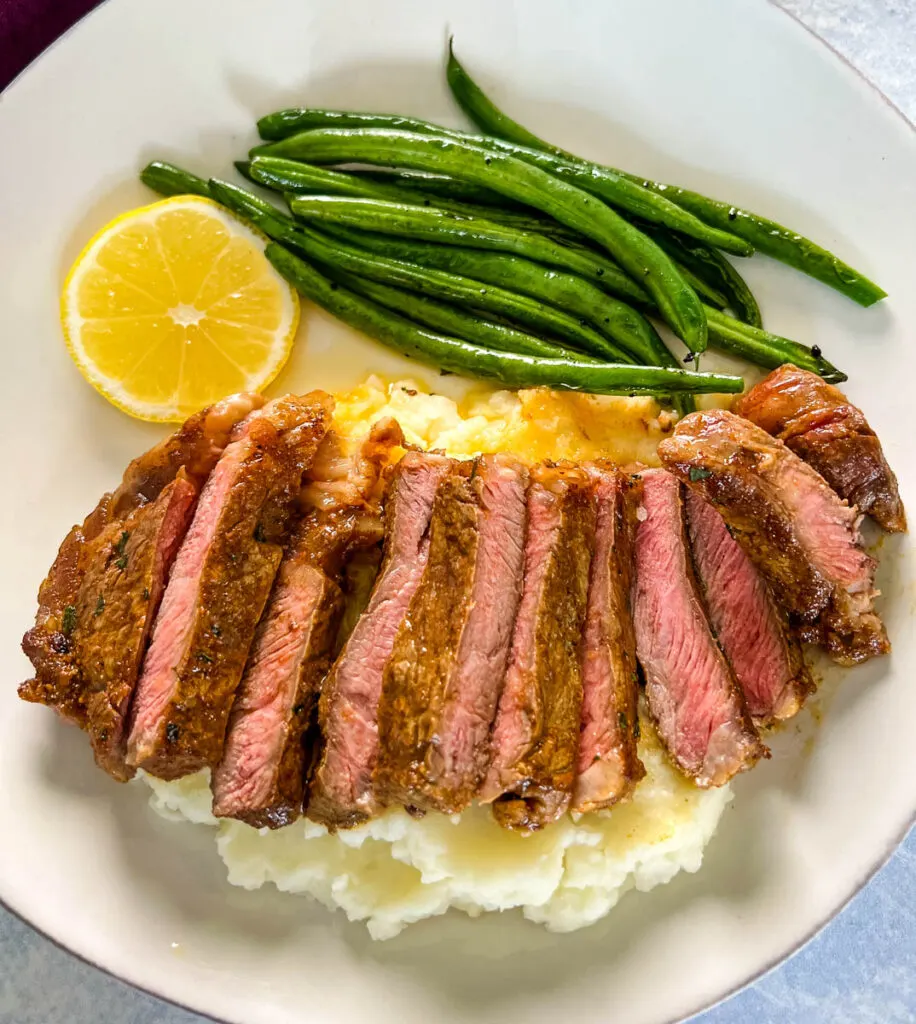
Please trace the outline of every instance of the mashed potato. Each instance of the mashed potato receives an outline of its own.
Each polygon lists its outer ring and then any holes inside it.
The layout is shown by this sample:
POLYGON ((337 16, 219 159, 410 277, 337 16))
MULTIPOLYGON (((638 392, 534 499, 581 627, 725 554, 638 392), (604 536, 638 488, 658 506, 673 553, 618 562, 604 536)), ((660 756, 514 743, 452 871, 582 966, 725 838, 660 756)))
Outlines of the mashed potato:
MULTIPOLYGON (((452 906, 475 917, 482 912, 520 908, 527 918, 560 932, 588 926, 608 913, 627 889, 647 890, 666 882, 681 870, 696 871, 731 794, 729 787, 704 791, 692 786, 669 765, 649 721, 643 718, 640 754, 648 772, 631 801, 608 812, 565 819, 527 838, 499 828, 487 809, 474 807, 455 817, 432 814, 418 820, 396 809, 357 829, 329 835, 323 827, 304 820, 274 832, 212 817, 207 772, 169 783, 142 775, 152 790, 151 806, 165 817, 214 827, 217 847, 232 884, 252 889, 271 882, 284 892, 309 894, 330 908, 342 908, 351 920, 365 921, 374 939, 392 938, 411 922, 444 913, 452 906)), ((385 383, 374 378, 339 399, 334 421, 341 432, 357 439, 381 416, 397 417, 409 442, 463 457, 490 451, 511 451, 529 459, 584 459, 603 455, 622 463, 637 460, 654 464, 656 445, 673 424, 651 399, 626 399, 528 391, 472 394, 459 405, 444 397, 424 393, 412 382, 385 383)))

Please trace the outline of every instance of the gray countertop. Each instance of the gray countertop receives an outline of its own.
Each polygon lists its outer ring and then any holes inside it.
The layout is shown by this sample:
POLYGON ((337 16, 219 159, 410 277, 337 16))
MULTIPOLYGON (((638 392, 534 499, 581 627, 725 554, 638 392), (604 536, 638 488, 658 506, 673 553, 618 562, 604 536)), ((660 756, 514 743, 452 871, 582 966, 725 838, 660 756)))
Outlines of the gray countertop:
MULTIPOLYGON (((817 939, 791 960, 747 990, 698 1018, 704 1024, 899 1024, 916 1021, 916 831, 887 866, 817 939)), ((0 1023, 19 1024, 201 1024, 204 1019, 137 992, 69 956, 0 909, 0 1023)), ((879 87, 910 120, 916 121, 916 0, 775 0, 820 36, 879 87)))

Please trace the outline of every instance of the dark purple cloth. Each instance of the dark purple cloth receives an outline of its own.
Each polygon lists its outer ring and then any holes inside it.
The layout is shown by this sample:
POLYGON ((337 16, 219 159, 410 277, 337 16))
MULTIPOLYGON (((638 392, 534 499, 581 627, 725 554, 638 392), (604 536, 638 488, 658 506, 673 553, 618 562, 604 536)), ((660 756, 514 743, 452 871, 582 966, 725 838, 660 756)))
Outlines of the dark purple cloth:
POLYGON ((100 0, 0 0, 0 90, 4 89, 14 77, 59 36, 87 12, 99 4, 100 0))

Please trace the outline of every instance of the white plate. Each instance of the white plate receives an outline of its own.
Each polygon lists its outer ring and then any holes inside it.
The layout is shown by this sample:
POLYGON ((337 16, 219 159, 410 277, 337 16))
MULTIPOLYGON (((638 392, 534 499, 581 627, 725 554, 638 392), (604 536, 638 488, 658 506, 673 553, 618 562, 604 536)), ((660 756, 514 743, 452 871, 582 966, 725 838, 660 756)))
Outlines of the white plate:
MULTIPOLYGON (((463 60, 523 123, 575 150, 748 204, 822 240, 885 285, 893 298, 869 312, 797 274, 761 259, 746 268, 772 328, 821 347, 851 374, 849 388, 883 439, 911 506, 916 510, 916 460, 907 445, 916 373, 912 326, 916 319, 916 143, 909 127, 835 56, 762 1, 634 0, 556 4, 543 0, 270 0, 112 0, 78 26, 11 87, 0 103, 0 269, 7 466, 1 512, 0 661, 4 683, 0 697, 0 896, 28 921, 85 958, 157 994, 234 1022, 398 1022, 607 1021, 658 1024, 700 1009, 787 955, 832 916, 894 847, 916 809, 916 749, 904 724, 916 720, 913 554, 910 542, 884 544, 882 581, 894 655, 847 674, 819 700, 821 724, 808 712, 777 741, 774 759, 742 780, 703 869, 647 896, 630 894, 605 923, 571 936, 554 937, 513 915, 471 921, 457 915, 421 924, 388 944, 372 944, 363 929, 300 898, 230 889, 207 832, 154 819, 141 791, 117 787, 93 767, 84 737, 14 695, 28 667, 17 646, 33 612, 35 591, 64 533, 160 431, 130 422, 82 383, 65 354, 56 318, 62 275, 81 245, 111 214, 150 198, 134 179, 144 160, 161 154, 206 172, 222 172, 251 143, 254 117, 293 102, 403 112, 458 123, 443 80, 444 39, 451 29, 463 60)), ((281 387, 340 386, 367 372, 405 366, 315 314, 281 387)))

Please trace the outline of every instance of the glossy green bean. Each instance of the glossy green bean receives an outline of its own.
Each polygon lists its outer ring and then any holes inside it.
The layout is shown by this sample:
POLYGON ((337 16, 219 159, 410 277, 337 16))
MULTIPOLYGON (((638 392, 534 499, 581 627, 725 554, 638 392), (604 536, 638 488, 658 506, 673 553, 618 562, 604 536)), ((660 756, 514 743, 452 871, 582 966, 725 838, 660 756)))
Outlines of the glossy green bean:
POLYGON ((692 243, 686 246, 705 268, 704 280, 708 283, 716 283, 727 298, 727 305, 738 320, 756 328, 763 328, 763 320, 761 311, 755 296, 741 274, 725 256, 717 250, 702 246, 702 254, 692 243))
POLYGON ((480 184, 533 206, 603 246, 630 275, 639 281, 651 295, 665 320, 694 353, 705 351, 707 337, 705 317, 700 301, 669 258, 657 245, 596 197, 526 162, 461 139, 417 135, 409 132, 365 129, 321 129, 296 135, 272 144, 273 153, 317 163, 356 162, 391 164, 430 172, 441 171, 450 176, 480 184))
POLYGON ((883 289, 820 245, 772 220, 731 204, 710 198, 694 191, 666 184, 610 167, 582 162, 574 155, 539 138, 510 118, 488 99, 456 59, 450 45, 447 79, 457 101, 478 127, 485 132, 524 146, 547 152, 557 159, 575 162, 620 176, 682 208, 709 225, 743 239, 758 250, 826 284, 864 306, 870 306, 887 295, 883 289))
POLYGON ((417 190, 407 187, 373 181, 349 172, 341 172, 292 160, 262 156, 247 162, 247 176, 255 183, 285 194, 318 193, 325 195, 369 199, 439 208, 457 216, 483 217, 524 230, 568 237, 573 234, 554 221, 518 210, 509 210, 451 199, 434 199, 417 190))
MULTIPOLYGON (((616 170, 574 159, 561 158, 539 147, 532 148, 490 135, 481 136, 443 127, 420 119, 396 116, 325 110, 317 108, 298 108, 269 115, 257 123, 263 138, 271 137, 282 141, 298 133, 324 128, 393 130, 428 135, 466 142, 517 158, 540 168, 569 183, 595 195, 611 205, 643 219, 659 223, 737 255, 751 255, 753 246, 733 233, 711 226, 681 207, 616 170)), ((272 144, 252 149, 252 154, 271 151, 272 144)))
POLYGON ((724 310, 728 305, 728 299, 717 287, 704 277, 700 275, 686 263, 676 257, 676 248, 667 244, 668 239, 663 240, 655 238, 656 243, 670 256, 684 278, 706 305, 710 305, 717 309, 724 310))
MULTIPOLYGON (((811 350, 793 341, 751 328, 712 309, 707 309, 711 338, 715 346, 741 356, 758 365, 774 367, 788 361, 819 374, 834 383, 847 379, 845 375, 822 357, 815 357, 811 350)), ((214 185, 221 194, 215 197, 239 215, 255 222, 271 237, 282 239, 291 235, 298 239, 299 235, 296 224, 269 203, 243 189, 217 181, 214 185)), ((162 195, 193 194, 214 198, 210 182, 164 161, 152 161, 141 173, 140 177, 148 186, 162 195)), ((542 324, 535 324, 535 329, 550 331, 542 324)))
POLYGON ((239 215, 251 219, 267 236, 294 248, 308 259, 332 268, 416 291, 440 299, 484 310, 552 337, 573 348, 610 362, 631 363, 637 362, 628 352, 592 328, 565 312, 521 294, 468 278, 377 255, 328 237, 277 213, 270 204, 231 184, 212 179, 209 186, 214 197, 239 215))
POLYGON ((811 349, 794 341, 738 321, 710 307, 707 311, 711 344, 716 348, 741 356, 751 362, 767 368, 774 368, 790 362, 821 376, 830 383, 840 383, 848 379, 846 374, 811 349))
POLYGON ((746 282, 724 255, 700 242, 677 235, 655 225, 640 225, 677 264, 698 293, 708 302, 720 309, 729 307, 738 319, 754 327, 762 327, 762 318, 758 303, 746 282), (715 296, 715 300, 709 299, 710 292, 715 296))
POLYGON ((362 178, 380 183, 404 186, 436 198, 452 199, 481 205, 501 207, 520 210, 525 207, 487 188, 474 185, 441 175, 434 175, 401 169, 352 168, 349 173, 362 178))
POLYGON ((481 217, 458 216, 437 208, 369 200, 310 196, 296 198, 290 203, 294 214, 304 219, 456 245, 515 253, 537 262, 571 271, 601 286, 616 296, 645 304, 649 295, 609 259, 588 249, 571 247, 539 233, 497 223, 481 217))
POLYGON ((430 243, 376 234, 361 229, 327 228, 338 239, 381 256, 440 271, 525 295, 557 309, 583 323, 590 323, 613 343, 628 352, 632 361, 652 365, 678 365, 652 326, 640 313, 577 276, 549 268, 512 254, 430 243))
POLYGON ((142 182, 160 195, 167 196, 191 194, 211 198, 208 181, 167 162, 157 160, 151 162, 142 169, 139 176, 142 182))
POLYGON ((431 332, 331 281, 307 263, 276 243, 267 245, 266 255, 278 272, 305 296, 344 322, 404 354, 453 373, 496 380, 509 387, 545 387, 601 394, 654 395, 677 392, 700 393, 739 393, 743 388, 743 379, 737 376, 690 372, 681 369, 582 363, 566 359, 548 359, 482 348, 457 339, 431 332))
POLYGON ((414 321, 450 336, 492 349, 546 358, 565 359, 577 362, 598 364, 602 362, 554 344, 505 324, 492 321, 480 315, 417 294, 344 272, 338 271, 330 276, 350 290, 414 321))

